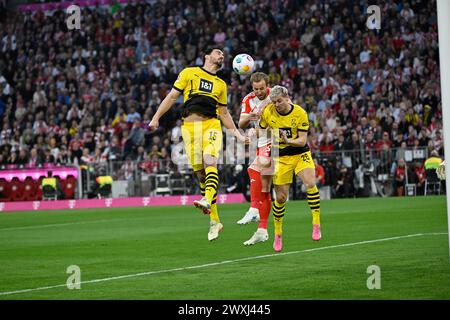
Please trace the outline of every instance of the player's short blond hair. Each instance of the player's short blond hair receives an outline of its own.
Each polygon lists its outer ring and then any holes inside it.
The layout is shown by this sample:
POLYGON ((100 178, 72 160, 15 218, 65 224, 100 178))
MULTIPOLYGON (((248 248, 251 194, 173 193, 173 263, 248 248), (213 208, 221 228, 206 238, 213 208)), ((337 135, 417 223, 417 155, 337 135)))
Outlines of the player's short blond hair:
POLYGON ((273 99, 279 96, 285 96, 283 97, 289 96, 289 92, 287 88, 283 86, 277 85, 272 88, 271 87, 270 94, 270 98, 273 99))
POLYGON ((251 83, 255 82, 259 82, 263 80, 264 80, 266 85, 269 85, 269 79, 268 75, 262 72, 256 72, 251 75, 250 80, 251 83))

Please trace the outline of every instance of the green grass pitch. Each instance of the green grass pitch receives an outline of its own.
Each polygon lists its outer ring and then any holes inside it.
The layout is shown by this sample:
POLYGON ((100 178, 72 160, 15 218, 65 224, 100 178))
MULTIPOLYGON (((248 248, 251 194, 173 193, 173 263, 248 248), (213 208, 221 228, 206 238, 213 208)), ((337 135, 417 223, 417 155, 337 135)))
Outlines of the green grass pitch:
POLYGON ((240 226, 235 223, 247 209, 248 204, 224 205, 218 207, 225 228, 217 241, 207 241, 208 219, 191 206, 9 213, 0 213, 0 299, 258 299, 450 299, 450 266, 447 228, 446 197, 376 198, 322 201, 322 241, 316 242, 311 241, 311 223, 310 212, 305 201, 288 202, 283 231, 284 246, 282 254, 276 254, 272 249, 273 221, 269 220, 269 241, 248 247, 242 244, 256 229, 256 223, 240 226), (66 272, 69 265, 78 265, 81 271, 81 289, 69 290, 65 285, 69 276, 66 272), (379 265, 381 289, 367 289, 367 280, 372 275, 366 271, 370 265, 379 265), (27 289, 33 290, 12 293, 27 289))

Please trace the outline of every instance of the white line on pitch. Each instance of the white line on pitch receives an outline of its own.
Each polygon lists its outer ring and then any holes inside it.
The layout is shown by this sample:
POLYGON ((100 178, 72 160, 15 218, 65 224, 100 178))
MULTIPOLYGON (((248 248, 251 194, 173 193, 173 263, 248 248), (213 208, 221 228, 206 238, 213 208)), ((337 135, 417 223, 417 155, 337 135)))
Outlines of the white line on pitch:
MULTIPOLYGON (((203 268, 220 265, 265 258, 288 255, 330 249, 360 245, 394 240, 417 237, 426 236, 446 235, 449 233, 418 233, 420 234, 415 234, 400 236, 364 241, 328 246, 281 253, 276 253, 258 256, 235 259, 193 266, 176 268, 156 271, 152 271, 133 274, 112 277, 85 281, 80 282, 79 284, 85 284, 103 282, 135 277, 180 271, 203 268)), ((0 292, 0 295, 8 295, 38 291, 46 290, 55 288, 66 287, 66 284, 61 284, 59 285, 49 286, 27 289, 5 292, 0 292)), ((78 284, 77 282, 72 285, 78 284)))

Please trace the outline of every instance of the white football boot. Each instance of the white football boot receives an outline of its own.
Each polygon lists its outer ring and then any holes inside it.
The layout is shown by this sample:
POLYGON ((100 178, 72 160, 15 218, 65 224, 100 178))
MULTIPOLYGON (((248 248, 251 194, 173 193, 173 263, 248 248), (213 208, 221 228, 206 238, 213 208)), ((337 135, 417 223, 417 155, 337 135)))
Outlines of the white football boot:
POLYGON ((249 208, 249 209, 245 214, 243 218, 238 221, 237 220, 237 224, 243 225, 247 224, 251 222, 259 222, 260 219, 259 214, 259 210, 255 208, 249 208))
POLYGON ((207 198, 203 197, 203 198, 199 200, 195 200, 193 203, 195 207, 203 212, 203 214, 208 215, 210 214, 211 210, 211 206, 207 198))
POLYGON ((267 230, 268 229, 258 228, 251 238, 243 243, 245 245, 253 245, 260 242, 264 242, 268 240, 269 238, 267 230))
POLYGON ((208 234, 208 240, 211 241, 217 239, 219 236, 219 232, 222 231, 223 227, 222 223, 218 223, 215 221, 210 221, 210 228, 208 234))

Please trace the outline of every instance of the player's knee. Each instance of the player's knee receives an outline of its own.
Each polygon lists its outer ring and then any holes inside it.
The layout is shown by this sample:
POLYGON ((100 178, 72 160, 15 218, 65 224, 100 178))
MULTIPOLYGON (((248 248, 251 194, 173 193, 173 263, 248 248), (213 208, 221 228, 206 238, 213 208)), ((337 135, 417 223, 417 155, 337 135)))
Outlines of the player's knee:
POLYGON ((198 170, 200 171, 196 171, 195 173, 200 182, 205 182, 206 180, 206 175, 204 170, 198 170))
POLYGON ((281 204, 281 203, 285 203, 287 200, 287 194, 281 193, 280 193, 276 195, 276 198, 277 202, 281 204))
POLYGON ((263 169, 270 167, 271 161, 270 157, 265 157, 259 156, 257 161, 260 168, 263 169))
POLYGON ((264 185, 264 182, 261 189, 261 192, 265 193, 269 193, 270 191, 270 185, 264 185))
POLYGON ((314 187, 315 185, 316 187, 316 182, 314 178, 310 179, 309 179, 305 181, 304 182, 304 186, 305 184, 306 189, 310 189, 314 187))
POLYGON ((217 164, 217 158, 214 156, 207 154, 205 154, 204 157, 204 161, 205 167, 212 166, 216 166, 217 164))

